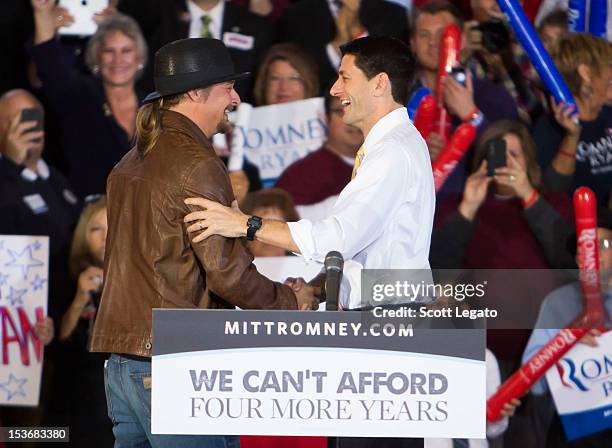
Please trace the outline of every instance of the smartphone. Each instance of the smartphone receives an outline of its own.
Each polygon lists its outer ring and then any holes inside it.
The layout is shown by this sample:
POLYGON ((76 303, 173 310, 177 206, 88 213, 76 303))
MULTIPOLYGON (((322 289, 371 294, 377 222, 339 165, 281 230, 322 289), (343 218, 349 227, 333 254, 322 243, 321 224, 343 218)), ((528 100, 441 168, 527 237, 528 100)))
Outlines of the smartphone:
MULTIPOLYGON (((32 127, 25 130, 25 133, 35 132, 43 130, 43 113, 41 109, 35 108, 26 108, 21 111, 21 115, 20 120, 21 123, 26 122, 32 122, 32 127)), ((35 143, 39 143, 43 140, 39 138, 39 139, 34 140, 35 143)))
POLYGON ((506 157, 506 142, 503 138, 500 137, 487 141, 487 176, 494 176, 495 169, 507 166, 506 157))
POLYGON ((456 81, 464 86, 468 85, 467 84, 467 77, 466 72, 464 68, 460 66, 456 66, 458 67, 453 67, 450 72, 450 74, 456 81))
POLYGON ((60 0, 59 4, 67 9, 70 14, 74 17, 74 23, 67 27, 63 27, 58 30, 60 35, 68 35, 91 36, 96 32, 97 26, 93 20, 93 15, 102 11, 109 5, 109 0, 60 0))
MULTIPOLYGON (((43 130, 44 121, 44 116, 42 110, 37 108, 25 108, 21 112, 20 122, 32 122, 32 126, 25 130, 24 132, 27 133, 35 132, 43 130)), ((34 154, 34 149, 28 149, 27 152, 26 159, 32 158, 34 154)), ((33 139, 33 143, 38 144, 42 142, 42 138, 33 139)))

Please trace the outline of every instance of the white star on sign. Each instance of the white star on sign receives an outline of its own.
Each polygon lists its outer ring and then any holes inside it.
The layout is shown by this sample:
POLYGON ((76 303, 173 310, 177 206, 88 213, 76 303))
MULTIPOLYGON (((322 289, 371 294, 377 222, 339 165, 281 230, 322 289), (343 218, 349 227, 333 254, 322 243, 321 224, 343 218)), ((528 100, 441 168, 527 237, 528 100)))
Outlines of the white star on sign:
POLYGON ((26 289, 19 290, 15 289, 11 286, 10 291, 7 297, 6 298, 10 303, 12 306, 16 306, 17 302, 19 302, 19 304, 23 306, 23 302, 22 299, 25 294, 28 290, 26 289))
POLYGON ((7 400, 10 401, 14 395, 19 395, 25 397, 25 392, 23 389, 24 385, 28 382, 26 378, 20 379, 16 378, 11 372, 8 382, 4 383, 0 383, 0 389, 4 390, 7 394, 7 400))
POLYGON ((29 269, 36 267, 44 266, 43 262, 32 257, 32 251, 30 246, 26 246, 21 253, 8 249, 9 256, 13 259, 4 265, 8 267, 13 267, 20 268, 24 279, 26 279, 29 274, 29 269))

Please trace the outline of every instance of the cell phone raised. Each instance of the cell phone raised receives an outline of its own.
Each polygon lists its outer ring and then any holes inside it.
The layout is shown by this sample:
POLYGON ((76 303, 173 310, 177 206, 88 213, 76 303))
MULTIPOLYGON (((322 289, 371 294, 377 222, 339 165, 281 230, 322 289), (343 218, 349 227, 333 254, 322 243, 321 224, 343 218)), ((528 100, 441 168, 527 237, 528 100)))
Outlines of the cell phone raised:
POLYGON ((487 154, 487 176, 491 177, 495 174, 495 169, 507 166, 506 155, 506 142, 503 138, 499 137, 490 140, 486 142, 487 154))
MULTIPOLYGON (((20 120, 21 123, 28 122, 32 122, 32 127, 28 128, 25 132, 27 133, 39 131, 43 130, 43 113, 41 109, 37 108, 26 108, 21 111, 21 115, 20 120)), ((38 143, 39 141, 35 142, 38 143)))

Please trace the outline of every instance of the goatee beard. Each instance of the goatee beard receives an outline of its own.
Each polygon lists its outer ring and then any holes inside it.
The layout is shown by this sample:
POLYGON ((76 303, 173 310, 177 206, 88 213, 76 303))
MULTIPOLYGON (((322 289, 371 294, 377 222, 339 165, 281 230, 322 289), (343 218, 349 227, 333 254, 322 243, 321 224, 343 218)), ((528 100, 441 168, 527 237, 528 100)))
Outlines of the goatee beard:
POLYGON ((226 118, 224 117, 219 123, 217 127, 217 132, 219 133, 226 134, 230 134, 233 130, 231 122, 226 118))

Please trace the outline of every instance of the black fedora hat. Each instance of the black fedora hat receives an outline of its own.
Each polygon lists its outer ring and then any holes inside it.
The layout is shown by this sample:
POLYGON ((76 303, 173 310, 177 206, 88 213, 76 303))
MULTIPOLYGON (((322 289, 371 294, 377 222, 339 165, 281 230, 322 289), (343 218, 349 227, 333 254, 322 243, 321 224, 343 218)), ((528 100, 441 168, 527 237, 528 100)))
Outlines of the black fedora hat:
POLYGON ((162 97, 182 93, 193 89, 206 87, 218 83, 246 78, 250 73, 235 73, 234 66, 228 50, 221 40, 209 38, 191 38, 174 41, 164 46, 156 52, 154 63, 154 84, 156 91, 151 93, 145 98, 143 103, 147 103, 162 97))

